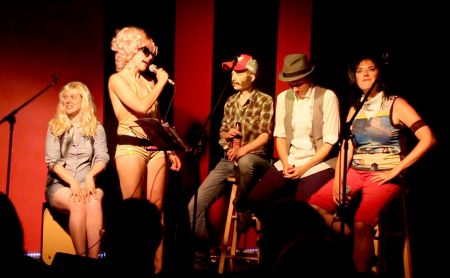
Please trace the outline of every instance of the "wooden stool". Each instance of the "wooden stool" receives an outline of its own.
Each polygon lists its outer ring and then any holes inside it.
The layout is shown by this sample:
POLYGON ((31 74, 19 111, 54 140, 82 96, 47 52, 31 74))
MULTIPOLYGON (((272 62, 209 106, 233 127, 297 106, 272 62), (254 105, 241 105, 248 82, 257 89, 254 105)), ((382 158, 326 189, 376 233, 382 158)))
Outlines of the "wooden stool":
MULTIPOLYGON (((225 227, 224 229, 223 238, 221 245, 221 251, 219 263, 218 273, 223 274, 225 267, 225 262, 228 257, 229 261, 229 267, 230 271, 234 271, 234 260, 238 259, 251 260, 255 260, 259 263, 259 249, 257 249, 256 255, 237 255, 236 253, 238 241, 237 224, 238 218, 237 211, 235 210, 233 202, 236 196, 237 186, 235 177, 228 177, 227 180, 232 185, 225 227), (227 244, 231 241, 231 245, 227 244), (231 233, 231 239, 229 238, 231 233)), ((261 222, 255 217, 257 216, 252 215, 252 219, 256 222, 256 229, 258 232, 261 228, 261 222)))
POLYGON ((51 265, 55 257, 57 252, 65 253, 75 255, 75 249, 71 238, 69 234, 64 227, 67 227, 68 216, 62 213, 54 211, 46 201, 42 207, 42 221, 41 244, 41 258, 44 263, 48 265, 51 265))
POLYGON ((406 204, 406 192, 402 192, 400 197, 401 205, 402 228, 402 232, 398 232, 394 233, 387 231, 387 222, 386 218, 382 219, 379 223, 374 229, 375 234, 374 243, 374 248, 375 254, 377 258, 377 262, 372 269, 372 271, 378 274, 383 274, 386 270, 386 241, 387 237, 395 236, 399 236, 403 237, 403 250, 402 254, 403 264, 404 278, 413 278, 412 269, 412 263, 411 254, 409 233, 408 228, 408 218, 406 204))

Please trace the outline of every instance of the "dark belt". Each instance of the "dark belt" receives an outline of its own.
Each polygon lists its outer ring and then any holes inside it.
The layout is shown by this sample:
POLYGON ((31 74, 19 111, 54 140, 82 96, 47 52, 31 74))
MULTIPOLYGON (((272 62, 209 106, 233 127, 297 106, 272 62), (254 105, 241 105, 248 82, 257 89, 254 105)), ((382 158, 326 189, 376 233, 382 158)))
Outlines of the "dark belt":
POLYGON ((132 145, 136 146, 147 147, 152 145, 150 140, 145 139, 132 136, 124 135, 118 135, 117 140, 118 138, 118 144, 121 145, 132 145))

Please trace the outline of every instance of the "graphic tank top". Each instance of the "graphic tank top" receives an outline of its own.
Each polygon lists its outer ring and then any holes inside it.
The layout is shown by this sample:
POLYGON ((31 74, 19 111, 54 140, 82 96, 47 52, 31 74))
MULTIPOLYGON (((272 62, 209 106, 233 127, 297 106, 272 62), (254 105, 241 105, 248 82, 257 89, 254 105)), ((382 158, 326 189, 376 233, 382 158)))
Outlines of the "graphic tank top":
POLYGON ((351 167, 358 170, 374 171, 381 170, 390 170, 400 163, 402 156, 402 147, 400 143, 400 126, 394 126, 392 119, 392 108, 397 96, 386 97, 380 92, 382 100, 376 111, 369 111, 363 107, 358 113, 353 122, 352 127, 353 141, 355 148, 351 167))

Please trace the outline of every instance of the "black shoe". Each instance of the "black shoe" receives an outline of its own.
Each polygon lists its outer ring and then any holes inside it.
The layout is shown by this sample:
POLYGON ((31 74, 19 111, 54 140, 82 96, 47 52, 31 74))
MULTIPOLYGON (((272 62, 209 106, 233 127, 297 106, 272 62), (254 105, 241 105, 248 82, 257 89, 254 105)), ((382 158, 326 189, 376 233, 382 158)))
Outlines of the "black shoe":
POLYGON ((252 218, 252 214, 251 212, 247 210, 248 211, 242 211, 238 212, 237 227, 237 232, 240 233, 245 233, 252 225, 253 227, 255 223, 253 219, 252 218))
POLYGON ((193 264, 194 271, 199 272, 203 272, 208 271, 210 263, 209 260, 209 254, 206 252, 195 251, 194 254, 194 266, 193 264))

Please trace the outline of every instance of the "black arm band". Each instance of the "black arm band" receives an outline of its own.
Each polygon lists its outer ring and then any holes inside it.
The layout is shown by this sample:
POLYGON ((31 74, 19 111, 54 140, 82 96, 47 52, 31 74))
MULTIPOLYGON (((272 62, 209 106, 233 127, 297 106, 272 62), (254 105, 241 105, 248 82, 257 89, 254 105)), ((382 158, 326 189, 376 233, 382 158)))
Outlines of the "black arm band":
POLYGON ((419 129, 424 126, 426 126, 426 123, 421 119, 417 121, 410 126, 410 128, 414 134, 418 129, 419 129))

